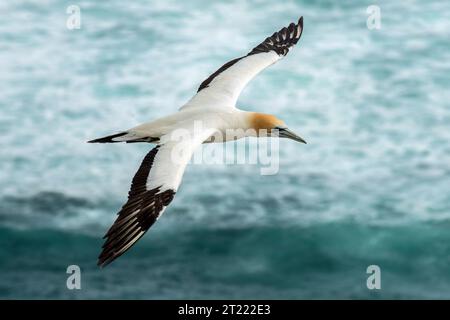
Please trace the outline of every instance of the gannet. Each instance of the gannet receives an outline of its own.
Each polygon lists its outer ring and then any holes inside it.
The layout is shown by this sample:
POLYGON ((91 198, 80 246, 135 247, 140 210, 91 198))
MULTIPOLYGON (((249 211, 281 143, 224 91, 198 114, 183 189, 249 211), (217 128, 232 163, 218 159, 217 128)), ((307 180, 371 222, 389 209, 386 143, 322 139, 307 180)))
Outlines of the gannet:
POLYGON ((240 93, 249 81, 265 68, 282 59, 299 40, 303 30, 303 17, 300 17, 297 24, 292 23, 276 32, 254 48, 246 55, 229 61, 202 82, 197 92, 178 112, 115 134, 89 141, 89 143, 142 142, 157 144, 144 158, 132 181, 127 201, 118 213, 117 218, 104 237, 105 241, 98 259, 98 265, 102 267, 110 263, 124 253, 140 239, 162 214, 173 199, 179 187, 185 168, 195 149, 203 143, 214 142, 224 142, 248 136, 262 137, 261 131, 270 136, 288 138, 302 143, 306 143, 301 137, 290 131, 285 123, 274 115, 243 111, 235 106, 240 93), (181 141, 173 138, 174 133, 181 130, 186 133, 181 141), (174 150, 181 145, 182 151, 174 158, 174 150), (197 122, 203 124, 201 129, 195 129, 197 122), (230 135, 226 133, 232 130, 240 133, 230 135))

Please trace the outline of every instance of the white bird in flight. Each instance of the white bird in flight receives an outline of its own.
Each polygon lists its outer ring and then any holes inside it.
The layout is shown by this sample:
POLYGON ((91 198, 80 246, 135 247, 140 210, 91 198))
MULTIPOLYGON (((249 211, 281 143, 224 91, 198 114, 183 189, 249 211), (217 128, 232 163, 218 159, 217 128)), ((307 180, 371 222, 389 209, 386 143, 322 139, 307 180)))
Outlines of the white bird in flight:
POLYGON ((118 213, 117 218, 104 237, 106 240, 98 260, 98 266, 105 266, 120 256, 139 240, 161 215, 173 199, 180 184, 186 166, 196 147, 207 142, 224 142, 248 136, 263 136, 259 132, 264 132, 269 136, 283 137, 306 143, 303 139, 288 129, 283 121, 272 115, 240 110, 235 106, 239 95, 248 82, 261 71, 284 57, 300 38, 303 30, 303 17, 300 18, 297 24, 293 23, 270 36, 244 56, 229 61, 202 82, 195 96, 174 114, 149 122, 119 133, 89 141, 90 143, 143 142, 158 144, 145 157, 134 177, 128 196, 128 200, 118 213), (172 138, 174 132, 182 129, 188 133, 181 142, 172 138), (175 162, 173 151, 181 143, 183 151, 175 162), (204 124, 201 130, 194 129, 196 121, 204 124), (229 130, 234 130, 239 133, 230 136, 229 130))

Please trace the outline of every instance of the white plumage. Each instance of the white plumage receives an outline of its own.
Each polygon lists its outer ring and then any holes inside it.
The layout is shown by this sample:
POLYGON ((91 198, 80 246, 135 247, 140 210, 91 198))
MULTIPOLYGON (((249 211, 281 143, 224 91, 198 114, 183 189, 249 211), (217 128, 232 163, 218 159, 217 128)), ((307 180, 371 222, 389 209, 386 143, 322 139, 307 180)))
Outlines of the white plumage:
POLYGON ((215 77, 207 87, 201 90, 185 105, 180 109, 199 107, 205 108, 224 107, 235 108, 237 100, 241 92, 250 80, 260 72, 277 61, 282 58, 278 54, 273 51, 270 51, 248 56, 238 61, 230 67, 215 77))
POLYGON ((146 156, 133 179, 127 202, 118 213, 118 217, 105 236, 106 240, 99 258, 98 264, 102 266, 108 264, 125 252, 152 226, 172 200, 179 187, 186 166, 196 148, 206 142, 222 142, 249 136, 258 136, 260 130, 301 142, 305 141, 289 130, 283 121, 271 115, 244 111, 236 108, 236 103, 241 92, 250 80, 260 72, 285 56, 300 38, 303 30, 303 20, 301 17, 297 24, 292 23, 266 39, 246 55, 228 62, 216 71, 201 84, 196 95, 176 113, 113 135, 89 141, 101 143, 126 142, 146 142, 158 144, 146 156), (231 131, 240 132, 234 135, 226 135, 231 131))

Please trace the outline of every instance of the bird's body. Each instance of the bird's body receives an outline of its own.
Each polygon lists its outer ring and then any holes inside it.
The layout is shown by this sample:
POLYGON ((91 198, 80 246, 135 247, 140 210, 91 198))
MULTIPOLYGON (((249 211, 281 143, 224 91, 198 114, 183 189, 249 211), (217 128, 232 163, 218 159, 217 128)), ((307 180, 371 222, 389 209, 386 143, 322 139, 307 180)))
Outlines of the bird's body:
POLYGON ((146 156, 133 179, 127 203, 122 207, 115 222, 105 236, 106 240, 98 262, 102 266, 108 264, 128 250, 150 227, 159 218, 178 190, 185 168, 195 149, 203 143, 219 143, 251 136, 276 136, 288 138, 305 143, 303 139, 291 132, 283 121, 272 115, 241 110, 236 107, 238 96, 247 83, 262 70, 284 57, 300 38, 303 28, 303 21, 301 17, 298 24, 291 23, 288 28, 284 28, 267 38, 245 56, 232 60, 221 67, 201 84, 196 95, 177 112, 157 120, 145 123, 113 135, 89 141, 101 143, 124 142, 130 143, 145 142, 158 144, 146 156))
MULTIPOLYGON (((250 116, 250 112, 243 111, 236 108, 225 107, 221 108, 205 109, 199 108, 183 109, 176 113, 138 126, 126 131, 131 135, 126 138, 122 137, 122 139, 133 139, 133 137, 141 137, 139 138, 152 137, 159 138, 181 128, 184 128, 189 130, 197 123, 209 124, 207 126, 223 133, 228 129, 250 128, 251 124, 250 116)), ((215 141, 219 143, 224 141, 215 141)))

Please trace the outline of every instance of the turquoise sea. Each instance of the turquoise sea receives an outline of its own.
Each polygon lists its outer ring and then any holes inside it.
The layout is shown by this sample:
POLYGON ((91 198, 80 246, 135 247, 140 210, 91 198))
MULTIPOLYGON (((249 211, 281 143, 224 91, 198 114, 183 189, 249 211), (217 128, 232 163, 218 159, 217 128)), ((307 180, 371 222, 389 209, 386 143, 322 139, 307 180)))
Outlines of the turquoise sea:
POLYGON ((450 298, 450 4, 445 1, 271 1, 141 0, 137 1, 49 0, 1 1, 0 7, 0 298, 9 299, 106 299, 113 298, 140 299, 252 298, 291 299, 377 299, 450 298), (277 175, 261 176, 259 165, 189 165, 182 185, 172 205, 136 246, 108 267, 100 269, 95 265, 105 232, 126 198, 131 179, 151 144, 92 145, 85 142, 174 112, 193 95, 201 81, 225 62, 242 55, 277 30, 303 15, 304 31, 298 46, 283 60, 263 72, 247 86, 238 103, 243 109, 274 113, 309 142, 306 146, 287 140, 280 141, 280 169, 277 175), (66 289, 66 267, 75 264, 81 267, 81 290, 66 289), (368 265, 378 265, 381 270, 381 290, 369 290, 366 285, 368 265), (67 6, 78 5, 81 11, 81 29, 67 29, 67 6), (370 4, 380 7, 381 29, 368 29, 366 22, 370 4))

